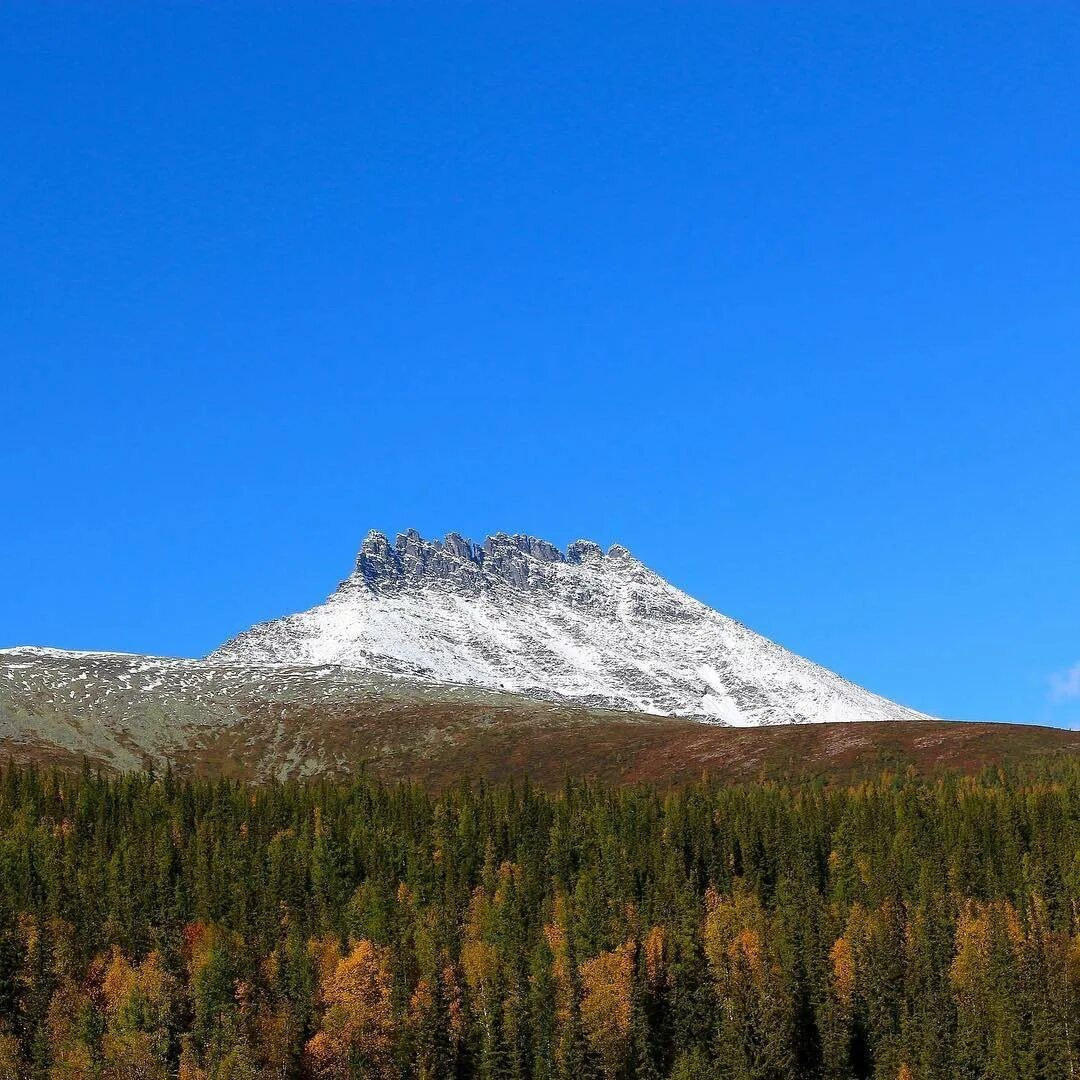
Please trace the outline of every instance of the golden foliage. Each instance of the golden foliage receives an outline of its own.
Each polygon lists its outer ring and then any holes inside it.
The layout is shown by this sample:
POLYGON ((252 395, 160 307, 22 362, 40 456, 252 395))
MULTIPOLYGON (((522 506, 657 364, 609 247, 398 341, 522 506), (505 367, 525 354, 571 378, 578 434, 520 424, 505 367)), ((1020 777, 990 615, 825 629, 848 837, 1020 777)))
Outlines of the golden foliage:
POLYGON ((569 907, 566 895, 560 891, 556 893, 553 903, 553 922, 544 926, 545 937, 552 954, 552 979, 554 986, 554 1007, 557 1044, 556 1054, 560 1062, 566 1061, 572 1047, 571 1032, 574 1004, 574 992, 570 962, 569 937, 569 907))
POLYGON ((666 979, 667 955, 667 941, 665 927, 658 925, 650 928, 643 945, 646 974, 650 988, 655 989, 661 985, 666 979))
POLYGON ((75 1037, 77 1017, 90 1002, 88 995, 73 983, 64 983, 57 987, 50 997, 45 1016, 45 1027, 50 1047, 64 1047, 75 1037))
POLYGON ((0 1080, 18 1080, 22 1073, 22 1065, 20 1044, 16 1037, 6 1032, 0 1032, 0 1080))
POLYGON ((582 963, 580 967, 581 985, 581 1020, 588 1041, 599 1060, 605 1077, 614 1078, 621 1072, 628 1054, 632 1013, 633 943, 629 942, 615 950, 603 952, 582 963))
POLYGON ((472 994, 480 995, 485 987, 496 973, 499 959, 497 950, 490 943, 480 940, 469 940, 464 943, 461 950, 461 964, 467 986, 472 994))
POLYGON ((92 1060, 89 1049, 79 1038, 76 1027, 78 1018, 85 1008, 89 1000, 86 994, 71 982, 57 988, 50 999, 45 1018, 45 1028, 52 1057, 50 1080, 66 1080, 90 1075, 92 1060))
POLYGON ((566 895, 560 892, 556 895, 553 905, 553 922, 544 926, 544 934, 553 956, 553 975, 557 985, 569 983, 569 972, 567 968, 568 954, 568 907, 566 895))
POLYGON ((389 950, 362 939, 354 945, 321 982, 321 996, 326 1008, 320 1029, 307 1044, 307 1051, 314 1075, 327 1078, 350 1077, 357 1062, 373 1077, 390 1075, 392 1041, 396 1025, 392 1010, 389 950))
POLYGON ((254 1034, 251 1045, 257 1049, 263 1067, 262 1076, 287 1077, 292 1061, 292 1052, 295 1037, 300 1029, 299 1021, 291 1014, 288 1005, 276 1008, 263 1004, 255 1010, 251 1028, 254 1034))
POLYGON ((341 944, 335 935, 327 935, 320 938, 313 938, 307 942, 307 952, 315 969, 318 985, 320 989, 328 984, 342 958, 341 944))
POLYGON ((476 886, 471 896, 460 956, 461 966, 467 987, 472 994, 480 998, 498 970, 499 954, 495 947, 484 938, 491 916, 491 905, 483 886, 476 886))
MULTIPOLYGON (((958 1008, 976 1021, 983 1013, 986 1001, 994 992, 990 963, 992 948, 1004 945, 1012 955, 1014 963, 1020 963, 1028 945, 1023 924, 1014 906, 1005 900, 987 902, 968 900, 961 906, 957 919, 955 934, 955 950, 949 973, 958 1008)), ((1037 905, 1033 910, 1036 920, 1038 913, 1037 905)))
POLYGON ((503 905, 506 901, 510 885, 521 880, 521 868, 515 863, 505 860, 498 869, 494 898, 494 902, 497 907, 503 905))
POLYGON ((442 979, 449 1017, 450 1034, 455 1045, 460 1042, 464 1035, 465 1017, 465 1009, 459 981, 454 967, 449 963, 444 966, 442 973, 442 979))
POLYGON ((178 1080, 209 1080, 209 1073, 198 1064, 198 1056, 194 1049, 190 1037, 185 1037, 182 1043, 179 1067, 178 1080))
POLYGON ((53 1051, 53 1060, 48 1072, 49 1080, 84 1080, 95 1075, 94 1063, 89 1048, 84 1044, 78 1043, 53 1051))
POLYGON ((756 929, 746 928, 740 932, 738 936, 729 948, 729 957, 732 962, 737 963, 742 961, 757 982, 762 983, 765 969, 761 936, 756 929))
POLYGON ((409 1023, 415 1027, 420 1027, 431 1014, 434 1008, 435 1000, 430 983, 425 979, 420 979, 410 997, 409 1010, 409 1023))
POLYGON ((165 1080, 169 1075, 167 1064, 153 1035, 149 1032, 135 1031, 108 1031, 102 1038, 102 1054, 105 1066, 101 1080, 165 1080))
POLYGON ((751 894, 739 891, 730 897, 724 897, 710 887, 706 895, 706 912, 703 935, 706 957, 719 991, 725 995, 745 971, 759 986, 765 980, 765 966, 763 946, 764 914, 758 900, 751 894))
POLYGON ((990 944, 990 922, 987 908, 973 901, 967 901, 958 914, 955 936, 955 953, 950 968, 950 980, 957 994, 959 1004, 963 1007, 974 1008, 988 974, 988 960, 990 944))
POLYGON ((19 913, 16 918, 17 935, 27 956, 32 956, 40 946, 40 933, 39 924, 36 916, 26 913, 19 913))
POLYGON ((102 982, 102 991, 107 1012, 115 1015, 123 1004, 128 1000, 135 987, 135 971, 120 949, 114 946, 106 966, 102 982))
POLYGON ((850 1010, 852 1003, 855 974, 855 968, 853 952, 849 941, 842 935, 835 942, 830 951, 829 957, 832 969, 832 987, 837 1000, 845 1010, 850 1010))
POLYGON ((103 1004, 111 1026, 118 1030, 160 1032, 164 1038, 168 1026, 171 1004, 175 995, 175 980, 165 969, 158 951, 151 951, 139 965, 132 965, 115 945, 105 966, 101 984, 103 1004))
POLYGON ((1003 921, 1006 936, 1014 953, 1019 955, 1023 950, 1025 943, 1025 935, 1019 915, 1013 905, 1007 901, 1003 901, 998 904, 998 912, 1003 921))

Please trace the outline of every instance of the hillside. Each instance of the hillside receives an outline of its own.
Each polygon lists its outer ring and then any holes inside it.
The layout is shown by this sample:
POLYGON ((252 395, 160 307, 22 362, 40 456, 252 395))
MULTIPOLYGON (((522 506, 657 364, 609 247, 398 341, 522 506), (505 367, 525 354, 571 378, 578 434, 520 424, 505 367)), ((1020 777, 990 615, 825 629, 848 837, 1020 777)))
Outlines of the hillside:
POLYGON ((439 686, 404 676, 374 676, 334 667, 254 667, 112 654, 63 653, 51 649, 0 650, 0 752, 20 761, 75 765, 85 760, 114 771, 171 765, 180 772, 256 779, 351 775, 361 769, 384 780, 413 779, 438 788, 462 776, 497 778, 526 775, 545 785, 557 785, 566 776, 676 784, 710 773, 733 780, 814 775, 847 777, 885 766, 928 772, 941 768, 971 770, 1003 761, 1080 751, 1080 733, 1026 726, 920 720, 734 728, 687 719, 586 708, 470 687, 439 686))

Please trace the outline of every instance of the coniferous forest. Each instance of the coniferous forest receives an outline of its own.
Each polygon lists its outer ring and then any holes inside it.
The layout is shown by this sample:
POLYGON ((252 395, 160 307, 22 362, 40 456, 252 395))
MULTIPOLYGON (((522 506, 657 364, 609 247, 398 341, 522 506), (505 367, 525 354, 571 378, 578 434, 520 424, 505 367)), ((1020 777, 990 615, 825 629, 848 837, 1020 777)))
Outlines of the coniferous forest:
POLYGON ((858 784, 714 785, 707 781, 674 792, 573 783, 552 794, 526 785, 459 785, 439 795, 367 781, 257 786, 149 775, 110 777, 8 766, 0 775, 0 1076, 42 1078, 450 1078, 750 1078, 1071 1080, 1080 1066, 1080 764, 1065 760, 973 777, 884 774, 858 784))

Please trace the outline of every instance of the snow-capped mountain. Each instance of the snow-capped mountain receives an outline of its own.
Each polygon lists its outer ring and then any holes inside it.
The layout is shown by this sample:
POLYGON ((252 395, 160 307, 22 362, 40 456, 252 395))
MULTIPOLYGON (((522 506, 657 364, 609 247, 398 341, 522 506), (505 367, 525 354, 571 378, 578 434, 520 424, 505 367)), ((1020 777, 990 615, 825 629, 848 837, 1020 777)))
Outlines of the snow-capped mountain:
POLYGON ((442 684, 458 684, 591 706, 704 719, 732 727, 832 721, 928 719, 924 715, 884 699, 791 652, 681 592, 616 544, 606 552, 590 541, 577 541, 563 552, 550 543, 529 536, 497 534, 478 545, 454 533, 434 543, 409 530, 392 545, 377 531, 365 538, 352 573, 325 602, 305 612, 255 626, 212 653, 207 662, 245 667, 327 665, 442 684))
MULTIPOLYGON (((496 534, 478 546, 454 534, 433 543, 410 530, 392 545, 378 532, 365 539, 353 572, 323 605, 252 628, 202 660, 26 648, 0 650, 0 752, 65 765, 85 760, 124 770, 152 764, 261 777, 348 774, 371 763, 388 776, 452 776, 478 768, 498 775, 522 768, 551 778, 562 771, 648 776, 729 766, 733 755, 748 769, 764 748, 712 740, 718 726, 752 727, 820 721, 923 720, 928 717, 880 698, 770 641, 682 593, 617 545, 605 553, 594 543, 578 540, 564 552, 537 538, 496 534)), ((830 758, 875 743, 845 727, 816 752, 830 758)))

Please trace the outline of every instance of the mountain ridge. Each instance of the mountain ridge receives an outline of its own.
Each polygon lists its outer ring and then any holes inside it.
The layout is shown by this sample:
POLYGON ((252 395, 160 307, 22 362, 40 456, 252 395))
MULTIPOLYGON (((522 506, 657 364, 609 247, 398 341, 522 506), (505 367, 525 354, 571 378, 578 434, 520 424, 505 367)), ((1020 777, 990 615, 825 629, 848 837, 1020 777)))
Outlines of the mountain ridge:
POLYGON ((442 540, 428 540, 410 528, 391 545, 384 534, 373 529, 362 542, 352 572, 324 602, 308 610, 253 626, 209 654, 208 661, 256 664, 328 664, 515 693, 589 706, 699 719, 734 726, 836 721, 929 719, 925 714, 889 701, 790 651, 677 589, 617 543, 604 552, 594 541, 577 540, 564 551, 547 541, 527 534, 494 533, 480 544, 452 532, 442 540))

